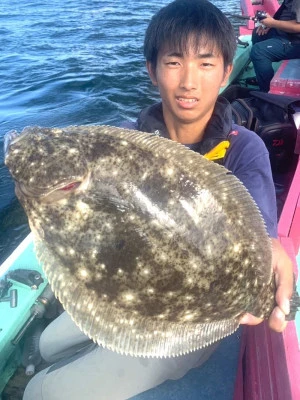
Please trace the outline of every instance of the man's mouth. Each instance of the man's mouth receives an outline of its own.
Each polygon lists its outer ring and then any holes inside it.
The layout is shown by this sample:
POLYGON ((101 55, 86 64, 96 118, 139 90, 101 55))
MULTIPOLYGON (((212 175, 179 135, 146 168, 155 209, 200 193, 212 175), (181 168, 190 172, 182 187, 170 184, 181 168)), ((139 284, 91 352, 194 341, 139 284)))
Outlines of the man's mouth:
POLYGON ((198 99, 194 98, 188 98, 178 97, 177 100, 181 102, 191 103, 195 103, 198 102, 198 99))
POLYGON ((180 97, 176 97, 177 104, 178 104, 180 108, 185 109, 193 109, 198 102, 199 100, 196 98, 180 97))

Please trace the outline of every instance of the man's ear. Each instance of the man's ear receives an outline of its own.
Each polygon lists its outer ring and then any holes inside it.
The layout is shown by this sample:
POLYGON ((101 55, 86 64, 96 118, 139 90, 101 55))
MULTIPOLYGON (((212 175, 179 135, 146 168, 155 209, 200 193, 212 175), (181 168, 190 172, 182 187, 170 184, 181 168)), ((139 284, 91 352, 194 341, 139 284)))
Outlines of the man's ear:
POLYGON ((146 61, 146 65, 148 72, 150 78, 154 86, 157 86, 156 72, 154 67, 152 63, 150 61, 146 61))
POLYGON ((222 87, 226 86, 230 75, 233 69, 233 64, 229 64, 226 68, 224 72, 224 75, 223 80, 221 86, 222 87))

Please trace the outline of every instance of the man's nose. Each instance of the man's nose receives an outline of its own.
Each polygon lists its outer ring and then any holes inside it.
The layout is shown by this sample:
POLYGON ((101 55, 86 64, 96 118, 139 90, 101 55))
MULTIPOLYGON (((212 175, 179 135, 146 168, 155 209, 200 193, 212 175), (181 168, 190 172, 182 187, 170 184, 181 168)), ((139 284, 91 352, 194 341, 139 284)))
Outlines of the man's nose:
POLYGON ((195 65, 191 63, 186 65, 185 66, 182 71, 181 80, 181 87, 187 90, 192 90, 197 88, 198 84, 198 78, 197 69, 195 65))

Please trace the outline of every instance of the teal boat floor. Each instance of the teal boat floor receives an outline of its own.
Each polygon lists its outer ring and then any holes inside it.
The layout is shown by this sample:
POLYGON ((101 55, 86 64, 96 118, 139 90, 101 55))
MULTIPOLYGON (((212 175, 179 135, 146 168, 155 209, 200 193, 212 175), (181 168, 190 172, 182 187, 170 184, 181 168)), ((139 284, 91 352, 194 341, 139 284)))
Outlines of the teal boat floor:
POLYGON ((17 292, 17 299, 16 306, 12 307, 9 301, 1 302, 0 305, 0 352, 1 356, 0 361, 0 394, 7 383, 18 365, 18 353, 20 353, 20 343, 18 338, 24 327, 31 316, 31 308, 35 303, 37 299, 43 292, 47 284, 47 281, 39 264, 38 263, 33 250, 33 244, 29 235, 22 243, 20 247, 0 266, 0 279, 4 281, 4 277, 7 272, 11 272, 18 269, 22 271, 29 269, 41 274, 43 281, 36 289, 31 288, 29 284, 23 283, 8 277, 8 281, 13 285, 9 288, 9 292, 14 288, 17 292))
POLYGON ((169 380, 153 389, 149 390, 131 398, 130 400, 222 400, 233 400, 235 380, 237 369, 242 328, 240 327, 237 332, 222 340, 213 355, 200 367, 192 369, 182 378, 178 380, 169 380))

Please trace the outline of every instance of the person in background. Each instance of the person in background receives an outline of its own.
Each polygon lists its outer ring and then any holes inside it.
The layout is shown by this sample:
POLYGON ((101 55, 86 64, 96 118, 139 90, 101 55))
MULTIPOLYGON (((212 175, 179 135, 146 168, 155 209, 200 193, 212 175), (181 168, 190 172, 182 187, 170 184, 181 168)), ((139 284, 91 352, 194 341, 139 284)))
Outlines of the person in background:
POLYGON ((270 91, 270 83, 274 75, 274 71, 271 63, 287 59, 293 59, 300 58, 300 0, 285 0, 272 18, 268 13, 267 17, 261 20, 261 24, 253 31, 252 40, 253 45, 251 51, 250 57, 252 61, 256 75, 258 85, 261 91, 266 92, 270 91))
MULTIPOLYGON (((193 150, 202 154, 208 153, 226 139, 231 144, 219 161, 242 181, 255 199, 263 215, 273 246, 273 266, 277 282, 276 305, 269 320, 271 328, 280 332, 286 328, 285 315, 289 313, 289 301, 293 287, 292 263, 277 239, 277 226, 276 203, 268 152, 262 140, 254 133, 244 128, 232 124, 231 106, 226 99, 218 96, 220 88, 225 86, 231 72, 236 46, 235 33, 229 21, 220 10, 207 0, 176 0, 164 7, 152 18, 145 35, 144 50, 148 72, 153 83, 160 90, 161 102, 142 110, 135 123, 126 122, 126 127, 157 134, 181 143, 193 150)), ((82 400, 124 400, 156 386, 169 379, 179 379, 191 369, 204 363, 214 351, 217 344, 181 356, 162 359, 135 357, 118 354, 93 343, 75 325, 66 311, 49 325, 42 335, 40 345, 41 354, 46 361, 55 362, 52 366, 38 373, 29 383, 25 391, 23 400, 54 400, 63 399, 82 400)), ((240 323, 257 324, 262 321, 258 318, 248 314, 241 318, 240 323)))

